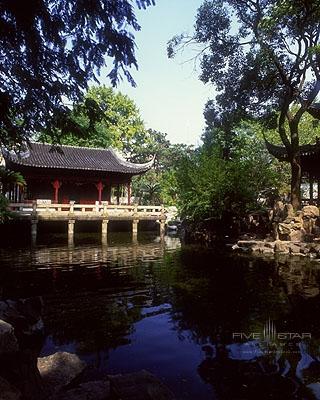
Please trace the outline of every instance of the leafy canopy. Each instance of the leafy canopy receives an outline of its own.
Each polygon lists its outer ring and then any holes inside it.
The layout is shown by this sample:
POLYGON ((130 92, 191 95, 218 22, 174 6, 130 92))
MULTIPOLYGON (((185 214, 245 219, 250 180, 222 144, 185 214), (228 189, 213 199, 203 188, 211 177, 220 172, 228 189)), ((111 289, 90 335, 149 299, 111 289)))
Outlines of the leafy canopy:
MULTIPOLYGON (((83 103, 76 104, 70 118, 81 128, 81 133, 65 132, 57 128, 55 134, 55 140, 62 144, 69 145, 106 148, 111 147, 122 150, 128 157, 140 150, 140 146, 146 146, 150 139, 145 127, 139 111, 133 100, 119 92, 115 92, 112 88, 104 86, 93 86, 87 92, 83 103), (93 124, 88 115, 88 104, 94 104, 98 106, 98 111, 93 124)), ((51 136, 45 132, 38 136, 39 141, 49 142, 53 141, 51 136)), ((148 155, 150 158, 150 151, 148 155)))
POLYGON ((205 0, 198 10, 193 37, 188 38, 182 35, 174 37, 169 43, 168 48, 169 56, 173 56, 181 44, 188 42, 197 42, 202 48, 199 54, 201 69, 200 80, 214 84, 217 94, 214 102, 210 105, 213 118, 220 122, 228 136, 235 125, 245 118, 252 118, 264 121, 267 126, 276 128, 279 136, 286 149, 291 166, 291 201, 295 209, 299 207, 300 201, 301 170, 299 152, 300 133, 299 126, 302 116, 310 110, 317 98, 320 88, 320 0, 205 0))
MULTIPOLYGON (((90 80, 97 81, 101 69, 106 66, 111 83, 115 86, 122 74, 134 85, 129 68, 137 65, 133 32, 141 29, 136 19, 132 2, 128 0, 33 0, 26 1, 16 0, 3 0, 0 5, 0 44, 1 48, 0 75, 0 142, 8 147, 19 144, 36 132, 43 131, 45 127, 49 133, 58 126, 65 131, 76 130, 77 126, 68 118, 71 112, 67 103, 79 102, 90 80)), ((142 8, 154 3, 154 0, 136 0, 137 5, 142 8)))

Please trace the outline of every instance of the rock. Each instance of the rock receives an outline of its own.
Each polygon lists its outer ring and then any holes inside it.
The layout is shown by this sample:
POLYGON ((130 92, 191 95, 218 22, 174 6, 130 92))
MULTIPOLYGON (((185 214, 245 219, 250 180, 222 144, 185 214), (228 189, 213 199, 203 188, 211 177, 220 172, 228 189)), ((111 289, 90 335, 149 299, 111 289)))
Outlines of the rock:
POLYGON ((289 218, 294 216, 294 210, 292 204, 288 203, 289 204, 285 204, 284 209, 284 211, 286 218, 289 218))
POLYGON ((274 254, 274 249, 272 248, 266 247, 262 247, 260 251, 262 254, 274 254))
POLYGON ((312 393, 315 399, 319 399, 320 400, 320 383, 316 382, 315 382, 307 385, 307 387, 312 393))
POLYGON ((174 400, 174 395, 160 380, 147 371, 143 370, 138 372, 129 374, 121 375, 109 376, 111 385, 111 395, 122 400, 174 400))
POLYGON ((0 319, 1 319, 9 323, 16 329, 23 334, 30 335, 34 333, 43 329, 43 323, 41 318, 42 308, 42 300, 39 296, 34 298, 31 298, 15 300, 0 301, 0 319))
POLYGON ((300 243, 300 252, 305 255, 309 253, 309 246, 308 248, 307 243, 300 243))
POLYGON ((309 253, 313 253, 320 254, 320 244, 318 243, 312 243, 308 244, 309 249, 309 253))
POLYGON ((110 381, 91 381, 79 385, 77 388, 71 389, 65 392, 55 394, 47 400, 104 400, 109 398, 110 394, 110 381))
POLYGON ((14 333, 14 328, 8 323, 2 320, 0 320, 0 355, 6 353, 16 353, 19 349, 19 347, 17 339, 14 333))
POLYGON ((315 206, 311 205, 307 205, 302 208, 303 215, 304 217, 315 218, 320 216, 319 208, 315 206))
POLYGON ((288 242, 279 240, 276 240, 274 244, 274 251, 278 253, 289 253, 288 244, 288 242))
POLYGON ((0 378, 0 400, 17 400, 21 399, 21 393, 18 389, 11 385, 11 384, 1 377, 0 378))
POLYGON ((239 240, 237 243, 238 247, 246 249, 251 249, 255 247, 260 247, 262 242, 261 241, 253 240, 239 240))
POLYGON ((298 230, 291 230, 289 234, 289 240, 293 242, 302 242, 304 239, 305 230, 302 228, 298 230))
POLYGON ((43 398, 44 394, 41 378, 37 366, 37 360, 42 344, 42 322, 41 318, 42 302, 40 297, 24 299, 0 301, 0 355, 1 359, 0 366, 0 376, 6 380, 20 391, 21 395, 24 400, 31 400, 43 398))
POLYGON ((55 393, 68 384, 75 378, 85 369, 86 365, 77 355, 66 352, 58 352, 54 354, 46 357, 38 358, 38 367, 41 376, 47 389, 51 393, 55 393))
POLYGON ((288 249, 291 254, 301 254, 300 247, 300 245, 295 243, 289 243, 288 245, 288 249))

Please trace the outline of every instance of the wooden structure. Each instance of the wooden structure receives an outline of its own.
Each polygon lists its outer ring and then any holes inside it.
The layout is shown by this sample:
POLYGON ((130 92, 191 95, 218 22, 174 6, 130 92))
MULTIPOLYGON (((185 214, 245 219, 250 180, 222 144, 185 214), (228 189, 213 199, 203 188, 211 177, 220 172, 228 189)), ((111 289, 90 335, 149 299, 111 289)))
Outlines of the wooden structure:
MULTIPOLYGON (((320 139, 314 144, 300 145, 300 153, 302 176, 303 180, 308 183, 309 189, 309 197, 302 196, 302 202, 310 204, 315 204, 320 205, 320 139)), ((275 145, 271 143, 266 140, 266 145, 269 152, 280 161, 287 162, 289 161, 287 152, 284 146, 275 145)))
POLYGON ((39 143, 31 143, 25 151, 19 154, 7 151, 3 151, 6 167, 11 170, 20 172, 24 177, 27 183, 27 189, 22 193, 18 187, 12 187, 8 195, 9 199, 14 202, 26 202, 39 199, 50 201, 56 204, 61 203, 67 204, 71 201, 83 204, 94 204, 97 200, 100 204, 104 201, 119 204, 121 192, 126 193, 126 197, 122 202, 130 205, 131 199, 131 180, 133 176, 143 174, 151 168, 153 161, 143 164, 137 164, 126 161, 111 148, 107 149, 90 148, 70 146, 55 146, 39 143))
POLYGON ((86 204, 76 204, 73 201, 68 204, 55 204, 49 203, 45 204, 41 202, 33 201, 33 203, 10 203, 9 208, 15 214, 16 218, 30 220, 31 224, 31 231, 32 241, 36 243, 38 221, 66 221, 68 224, 68 239, 71 244, 74 239, 74 226, 77 221, 101 221, 101 233, 103 242, 107 241, 108 225, 109 221, 131 221, 133 238, 137 239, 138 225, 139 221, 145 220, 150 221, 158 221, 160 228, 160 236, 163 237, 165 232, 165 223, 166 217, 164 208, 160 206, 116 205, 110 205, 106 202, 98 203, 94 205, 86 204))
POLYGON ((101 221, 102 240, 106 241, 108 222, 112 220, 121 221, 132 221, 132 236, 136 239, 139 221, 144 220, 158 221, 160 226, 160 236, 164 234, 166 216, 162 206, 143 206, 131 205, 131 180, 133 176, 143 174, 151 168, 153 161, 143 164, 137 164, 126 161, 111 149, 103 149, 66 146, 54 147, 48 144, 32 143, 24 153, 17 154, 13 152, 3 151, 3 155, 8 169, 20 172, 24 177, 27 183, 27 190, 21 192, 18 187, 12 187, 7 197, 11 200, 9 208, 17 218, 30 220, 32 239, 35 243, 37 234, 37 225, 39 220, 52 221, 66 221, 68 225, 68 234, 69 242, 73 242, 74 232, 74 225, 77 220, 94 221, 101 221), (120 188, 125 188, 126 196, 120 199, 120 188), (116 196, 111 196, 114 190, 116 196))

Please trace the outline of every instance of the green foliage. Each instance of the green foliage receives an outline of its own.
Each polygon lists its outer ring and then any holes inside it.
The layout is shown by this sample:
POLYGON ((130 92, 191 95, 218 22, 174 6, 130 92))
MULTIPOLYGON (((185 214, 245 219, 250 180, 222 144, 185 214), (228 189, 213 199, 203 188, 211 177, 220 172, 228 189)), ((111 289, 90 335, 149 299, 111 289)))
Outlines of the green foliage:
POLYGON ((156 204, 156 205, 161 203, 161 190, 159 182, 159 177, 155 170, 151 170, 145 174, 133 180, 133 190, 134 196, 139 198, 141 204, 156 204))
MULTIPOLYGON (((83 96, 83 91, 87 89, 89 81, 97 81, 102 68, 107 66, 107 74, 111 82, 115 86, 123 74, 133 85, 135 84, 129 71, 130 67, 137 67, 133 32, 141 30, 135 15, 133 2, 129 0, 92 0, 88 1, 72 0, 41 0, 15 1, 8 0, 0 2, 0 22, 2 28, 0 32, 1 47, 0 76, 1 83, 0 102, 0 142, 7 146, 14 146, 21 143, 35 132, 46 130, 54 136, 57 126, 68 133, 72 127, 75 131, 79 130, 72 118, 70 108, 64 103, 67 98, 69 103, 79 102, 83 96)), ((144 8, 150 4, 154 4, 154 0, 137 0, 136 5, 144 8)))
POLYGON ((21 187, 27 186, 24 177, 18 172, 8 170, 4 167, 0 167, 0 178, 1 190, 4 195, 10 186, 15 184, 21 187))
POLYGON ((205 110, 207 121, 209 113, 212 127, 218 132, 222 133, 226 144, 224 158, 229 158, 228 147, 232 138, 232 130, 243 120, 254 119, 263 123, 269 129, 277 129, 278 136, 287 150, 291 168, 291 201, 296 209, 300 204, 300 192, 301 174, 299 154, 299 142, 304 133, 302 118, 316 101, 320 90, 319 78, 320 74, 319 52, 320 38, 319 34, 320 8, 320 1, 283 0, 245 1, 223 0, 204 0, 197 13, 194 33, 192 37, 176 36, 168 43, 168 53, 171 57, 187 43, 197 43, 202 48, 199 54, 201 70, 200 79, 205 83, 213 83, 217 93, 215 99, 209 102, 205 110))
POLYGON ((25 187, 26 183, 22 175, 18 172, 11 171, 4 168, 5 167, 0 167, 0 184, 1 188, 0 199, 0 224, 12 217, 12 213, 8 209, 8 201, 5 194, 10 187, 15 184, 21 187, 25 187))
MULTIPOLYGON (((265 147, 262 128, 259 124, 248 121, 239 125, 234 131, 232 145, 229 149, 229 156, 225 159, 219 137, 210 139, 215 144, 210 147, 204 145, 190 156, 184 158, 176 172, 177 191, 179 195, 177 199, 181 215, 192 220, 209 218, 224 219, 243 216, 249 211, 260 209, 264 204, 268 205, 268 201, 272 202, 275 198, 288 191, 289 172, 288 166, 272 159, 265 147)), ((213 131, 213 136, 217 132, 213 131)))
MULTIPOLYGON (((127 96, 120 93, 116 93, 112 88, 104 86, 93 86, 88 91, 85 97, 85 102, 76 105, 72 116, 74 120, 82 129, 82 134, 76 134, 69 132, 60 131, 56 132, 56 140, 62 144, 69 145, 106 148, 111 147, 118 149, 122 151, 129 156, 139 150, 140 146, 146 147, 150 141, 149 136, 145 128, 138 109, 134 102, 127 96), (93 125, 88 115, 88 110, 91 106, 91 113, 95 113, 95 122, 93 125), (94 105, 98 105, 98 110, 94 110, 94 105)), ((52 137, 43 132, 38 138, 39 141, 52 142, 52 137)))
POLYGON ((146 156, 152 154, 155 156, 154 168, 146 174, 133 178, 133 194, 140 199, 140 202, 144 204, 155 204, 176 205, 178 197, 176 171, 182 159, 193 152, 192 147, 184 144, 173 144, 166 138, 166 134, 152 130, 148 130, 149 138, 146 146, 141 146, 136 149, 136 153, 132 155, 131 159, 138 162, 142 162, 146 160, 146 156))
POLYGON ((1 224, 8 220, 12 216, 10 211, 8 211, 8 201, 4 195, 0 194, 0 224, 1 224))

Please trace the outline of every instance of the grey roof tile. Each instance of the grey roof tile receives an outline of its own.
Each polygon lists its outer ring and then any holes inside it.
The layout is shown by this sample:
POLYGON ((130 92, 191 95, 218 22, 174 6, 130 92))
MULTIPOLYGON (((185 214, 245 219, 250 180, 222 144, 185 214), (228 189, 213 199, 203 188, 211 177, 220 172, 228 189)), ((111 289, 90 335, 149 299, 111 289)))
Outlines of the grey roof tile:
POLYGON ((12 163, 23 166, 39 168, 53 168, 79 170, 86 170, 110 172, 122 173, 134 175, 145 172, 151 168, 153 161, 143 164, 137 164, 126 161, 114 150, 110 148, 106 149, 69 146, 53 146, 49 144, 37 143, 31 143, 26 152, 18 154, 13 152, 3 151, 3 157, 12 163))

